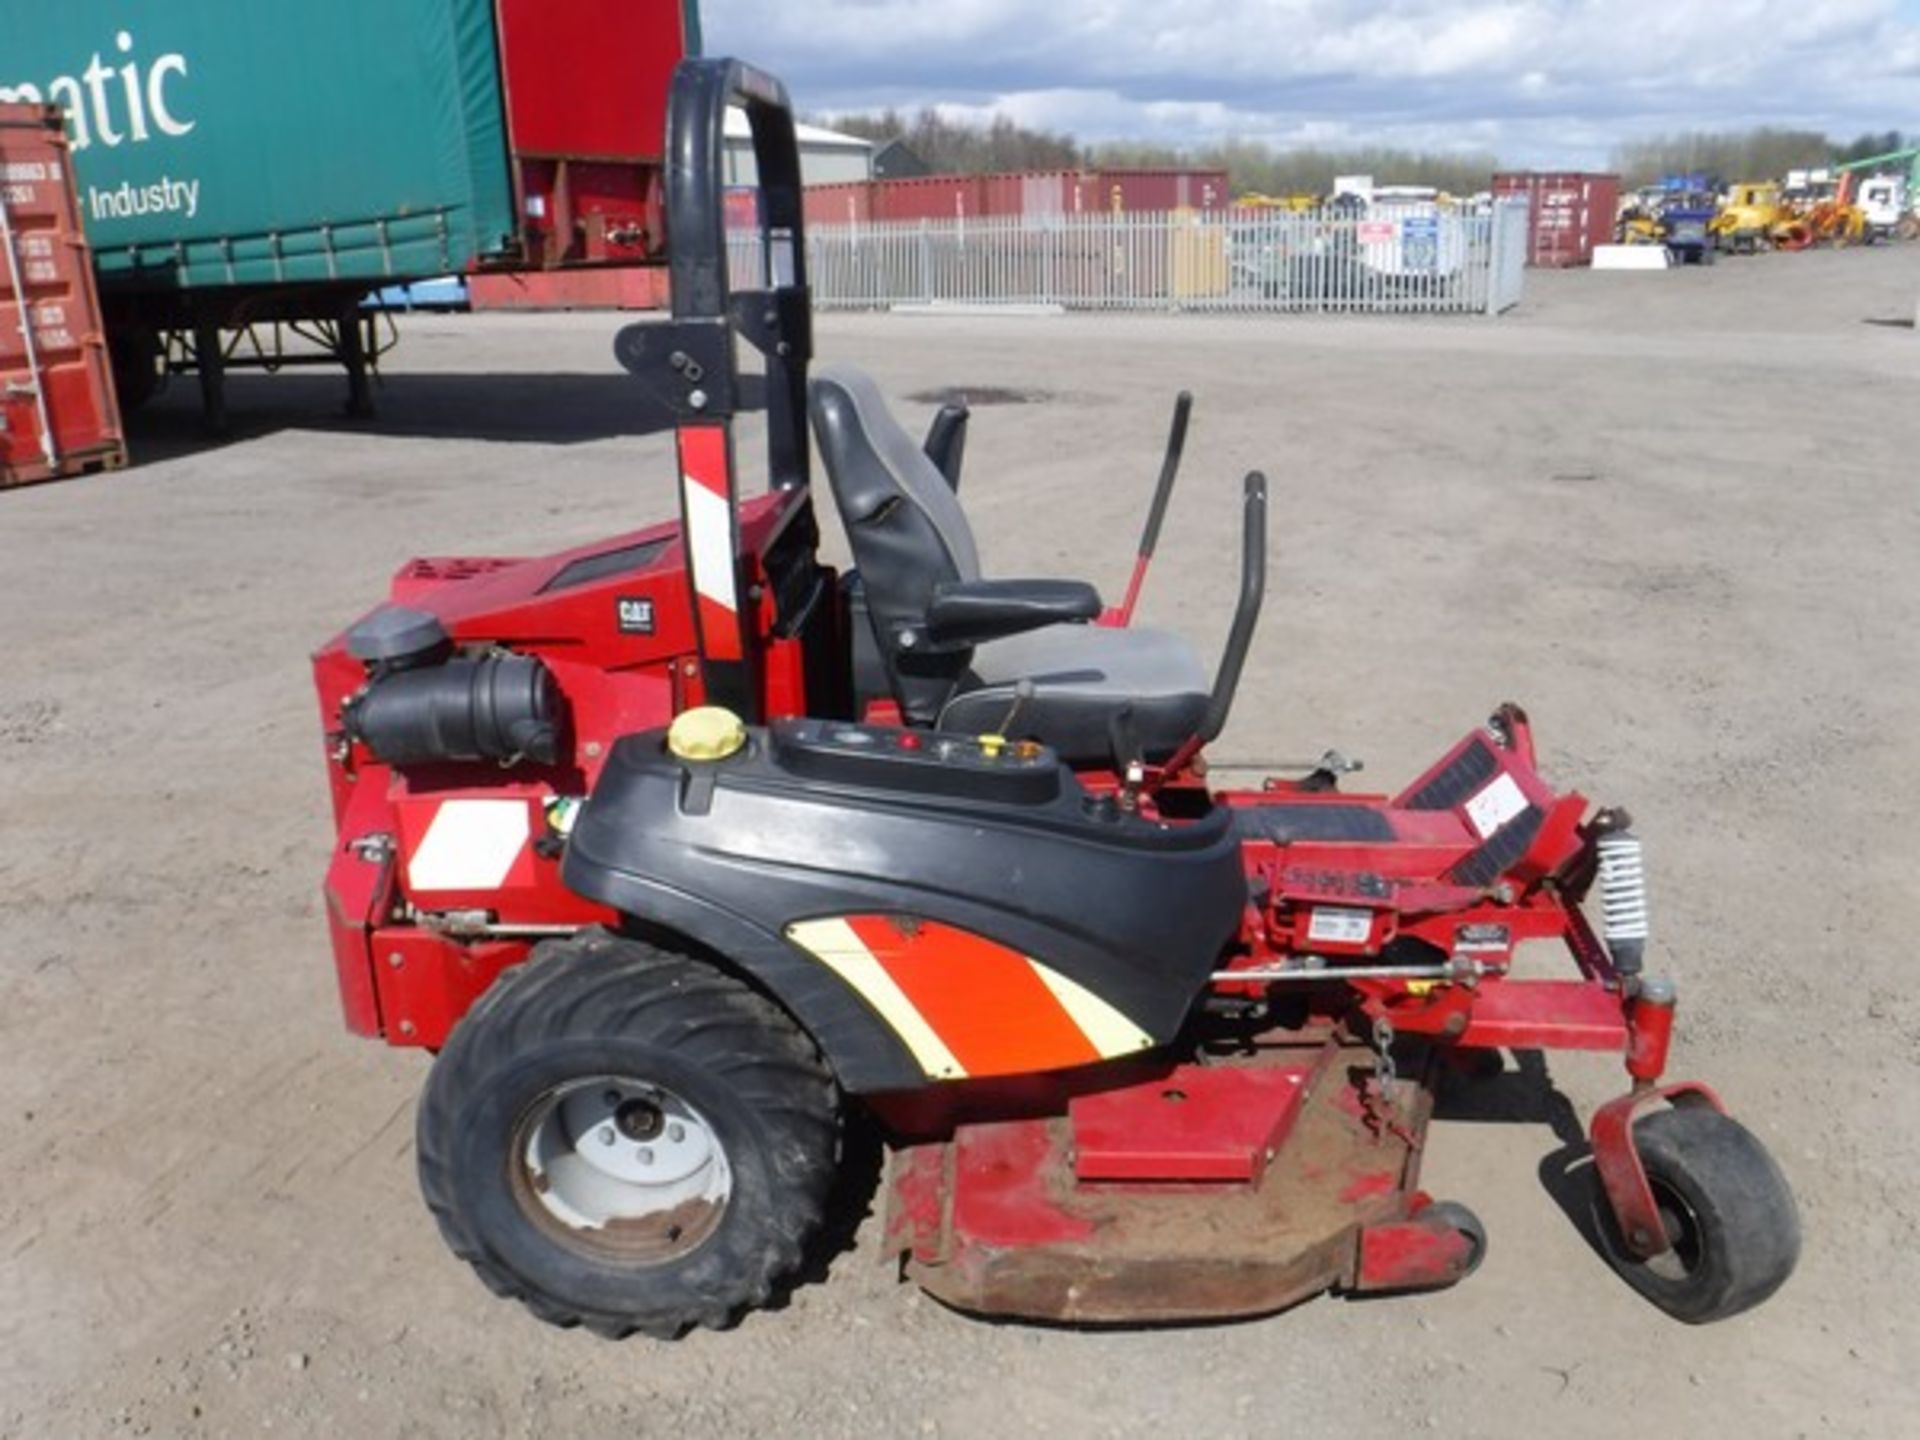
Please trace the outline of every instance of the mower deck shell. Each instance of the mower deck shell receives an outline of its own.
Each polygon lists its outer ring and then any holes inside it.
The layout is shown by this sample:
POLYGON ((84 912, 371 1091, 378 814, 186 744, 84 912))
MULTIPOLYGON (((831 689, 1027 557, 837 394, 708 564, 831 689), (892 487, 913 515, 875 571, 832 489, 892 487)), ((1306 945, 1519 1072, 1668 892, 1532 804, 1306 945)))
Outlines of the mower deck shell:
MULTIPOLYGON (((947 1137, 895 1150, 888 1175, 887 1236, 915 1283, 957 1309, 1047 1321, 1097 1323, 1219 1319, 1274 1312, 1334 1287, 1360 1288, 1364 1237, 1413 1224, 1429 1202, 1415 1187, 1433 1093, 1423 1078, 1396 1080, 1390 1108, 1380 1106, 1372 1051, 1331 1041, 1281 1046, 1242 1064, 1172 1067, 1121 1090, 1077 1096, 1055 1117, 962 1123, 947 1137), (1111 1119, 1130 1110, 1138 1126, 1124 1181, 1091 1180, 1077 1171, 1093 1144, 1097 1168, 1110 1172, 1116 1158, 1111 1119), (1201 1088, 1211 1091, 1210 1113, 1169 1149, 1166 1114, 1185 1111, 1201 1088), (1265 1128, 1256 1151, 1247 1153, 1248 1135, 1265 1128), (1210 1168, 1223 1175, 1211 1183, 1192 1178, 1210 1168)), ((1449 1283, 1465 1271, 1468 1248, 1441 1227, 1425 1246, 1378 1247, 1364 1289, 1412 1288, 1449 1283)))

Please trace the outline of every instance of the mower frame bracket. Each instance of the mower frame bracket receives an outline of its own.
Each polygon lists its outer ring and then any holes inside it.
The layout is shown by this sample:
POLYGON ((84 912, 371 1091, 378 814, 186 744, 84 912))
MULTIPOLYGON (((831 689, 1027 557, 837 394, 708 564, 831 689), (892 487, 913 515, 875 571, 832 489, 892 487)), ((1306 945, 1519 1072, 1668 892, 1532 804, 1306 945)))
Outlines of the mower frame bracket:
POLYGON ((725 323, 711 319, 680 319, 627 327, 616 339, 616 354, 622 365, 640 380, 648 397, 669 413, 682 420, 724 420, 737 413, 739 398, 731 335, 725 323))

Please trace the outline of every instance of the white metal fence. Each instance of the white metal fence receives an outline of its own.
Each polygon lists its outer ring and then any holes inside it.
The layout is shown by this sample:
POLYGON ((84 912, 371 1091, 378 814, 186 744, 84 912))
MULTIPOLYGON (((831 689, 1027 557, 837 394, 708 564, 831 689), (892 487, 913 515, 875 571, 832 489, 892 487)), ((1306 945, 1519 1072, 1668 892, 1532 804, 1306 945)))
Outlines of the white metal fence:
MULTIPOLYGON (((1331 207, 1302 212, 1272 209, 1200 213, 1028 216, 811 227, 808 232, 808 268, 814 304, 823 309, 871 309, 910 305, 1050 305, 1089 310, 1186 310, 1212 312, 1417 312, 1498 314, 1520 301, 1526 255, 1527 204, 1521 196, 1469 210, 1422 204, 1363 214, 1331 207)), ((761 267, 753 234, 735 232, 735 283, 756 285, 761 267)))

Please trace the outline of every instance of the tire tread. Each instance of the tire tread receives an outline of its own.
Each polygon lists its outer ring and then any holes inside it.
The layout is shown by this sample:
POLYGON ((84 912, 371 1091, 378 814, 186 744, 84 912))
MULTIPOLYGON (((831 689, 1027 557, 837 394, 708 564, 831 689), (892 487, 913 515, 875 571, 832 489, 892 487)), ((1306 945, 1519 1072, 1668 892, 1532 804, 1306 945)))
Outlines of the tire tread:
POLYGON ((540 945, 526 963, 502 975, 468 1011, 437 1061, 419 1105, 417 1151, 421 1189, 450 1250, 474 1269, 492 1293, 518 1300, 540 1319, 562 1327, 580 1326, 612 1340, 637 1332, 672 1339, 694 1327, 725 1328, 746 1308, 764 1305, 801 1266, 805 1245, 820 1224, 834 1177, 839 1127, 837 1087, 815 1045, 783 1009, 745 983, 697 959, 596 929, 540 945), (458 1133, 460 1104, 484 1076, 537 1046, 586 1037, 644 1034, 649 1043, 697 1053, 704 1068, 725 1080, 769 1132, 765 1148, 779 1200, 720 1296, 708 1295, 667 1312, 619 1313, 567 1303, 505 1263, 490 1247, 465 1206, 452 1140, 458 1133))

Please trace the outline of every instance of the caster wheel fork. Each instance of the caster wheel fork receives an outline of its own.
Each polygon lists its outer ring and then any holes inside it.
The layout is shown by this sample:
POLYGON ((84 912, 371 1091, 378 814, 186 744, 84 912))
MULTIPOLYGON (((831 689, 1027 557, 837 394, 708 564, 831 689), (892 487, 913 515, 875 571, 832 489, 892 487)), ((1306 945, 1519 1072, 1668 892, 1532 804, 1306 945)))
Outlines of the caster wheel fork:
POLYGON ((1686 1083, 1631 1094, 1602 1107, 1593 1120, 1592 1135, 1597 1184, 1593 1197, 1593 1225, 1604 1258, 1630 1286, 1672 1317, 1695 1324, 1727 1318, 1762 1302, 1791 1275, 1801 1247, 1797 1206, 1780 1170, 1758 1138, 1723 1111, 1717 1097, 1704 1086, 1686 1083), (1672 1108, 1653 1108, 1663 1098, 1672 1108))

